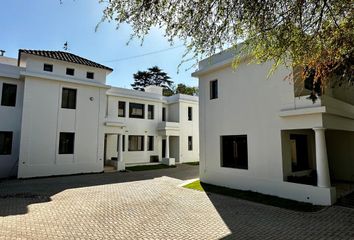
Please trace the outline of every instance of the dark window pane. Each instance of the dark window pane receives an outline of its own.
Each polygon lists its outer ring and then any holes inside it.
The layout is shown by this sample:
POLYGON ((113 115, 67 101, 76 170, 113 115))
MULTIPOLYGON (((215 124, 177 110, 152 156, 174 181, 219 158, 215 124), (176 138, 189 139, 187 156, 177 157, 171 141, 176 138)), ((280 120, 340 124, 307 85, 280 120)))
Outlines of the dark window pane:
POLYGON ((62 93, 62 108, 71 109, 76 109, 76 98, 77 90, 75 89, 63 88, 62 93))
POLYGON ((191 121, 192 121, 192 107, 188 107, 188 120, 191 121))
POLYGON ((138 136, 130 135, 128 139, 128 151, 144 151, 144 136, 138 136))
POLYGON ((45 71, 52 72, 53 70, 53 65, 51 64, 44 64, 43 69, 45 71))
POLYGON ((129 103, 129 117, 132 118, 142 118, 143 120, 144 116, 144 106, 145 108, 144 104, 133 103, 129 103))
POLYGON ((166 121, 166 109, 164 106, 162 109, 162 121, 166 121))
POLYGON ((125 151, 125 135, 123 135, 122 138, 123 139, 122 142, 122 151, 125 151))
POLYGON ((188 136, 188 150, 191 151, 193 150, 193 145, 192 136, 188 136))
POLYGON ((247 136, 245 135, 238 135, 236 136, 222 136, 221 139, 221 166, 224 167, 235 168, 244 169, 248 169, 248 163, 247 136))
POLYGON ((75 133, 62 132, 60 133, 59 144, 59 154, 73 154, 74 152, 74 143, 75 133))
POLYGON ((70 68, 66 68, 66 74, 69 75, 73 76, 74 74, 74 69, 70 68))
POLYGON ((89 79, 94 79, 94 73, 92 72, 87 72, 86 78, 87 77, 89 79))
POLYGON ((309 156, 308 146, 307 135, 299 134, 290 134, 291 148, 292 169, 293 172, 305 170, 309 169, 309 161, 308 154, 309 156))
POLYGON ((125 109, 126 103, 122 101, 119 101, 118 104, 118 117, 125 117, 125 111, 126 113, 125 109))
POLYGON ((148 136, 148 149, 146 150, 151 151, 155 150, 154 149, 154 137, 152 136, 148 136))
POLYGON ((5 131, 6 132, 0 132, 0 155, 11 155, 12 151, 12 146, 13 134, 14 133, 5 131))
POLYGON ((154 106, 152 105, 148 105, 148 119, 154 119, 154 106))
POLYGON ((210 83, 210 99, 214 99, 218 98, 218 81, 216 80, 212 81, 210 83))
POLYGON ((3 83, 2 93, 1 104, 3 106, 10 106, 14 107, 16 104, 17 86, 18 85, 3 83))

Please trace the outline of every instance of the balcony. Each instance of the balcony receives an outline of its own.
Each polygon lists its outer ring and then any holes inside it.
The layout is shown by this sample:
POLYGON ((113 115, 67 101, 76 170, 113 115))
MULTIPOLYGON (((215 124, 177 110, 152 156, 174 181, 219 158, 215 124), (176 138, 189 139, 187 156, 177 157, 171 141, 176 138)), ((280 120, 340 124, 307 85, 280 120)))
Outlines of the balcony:
POLYGON ((160 122, 158 126, 158 132, 161 134, 159 135, 168 136, 179 136, 180 124, 177 122, 160 122))

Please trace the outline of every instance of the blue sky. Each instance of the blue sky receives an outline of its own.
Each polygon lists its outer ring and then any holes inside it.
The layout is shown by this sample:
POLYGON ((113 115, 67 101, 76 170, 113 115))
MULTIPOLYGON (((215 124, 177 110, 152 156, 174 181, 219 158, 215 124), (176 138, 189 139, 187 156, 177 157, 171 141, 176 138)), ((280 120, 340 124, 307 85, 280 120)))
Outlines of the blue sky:
MULTIPOLYGON (((197 80, 190 76, 193 70, 186 71, 194 62, 184 64, 177 73, 178 67, 185 49, 183 46, 159 53, 123 61, 111 61, 161 50, 172 47, 164 37, 161 30, 155 29, 146 37, 142 46, 138 39, 126 44, 130 38, 131 30, 128 25, 123 25, 118 31, 114 22, 101 24, 95 33, 95 28, 102 16, 103 4, 99 4, 97 0, 64 0, 62 5, 59 0, 1 0, 0 7, 1 11, 0 18, 0 49, 6 50, 6 57, 16 57, 20 48, 29 49, 62 50, 63 44, 68 40, 70 52, 90 59, 113 68, 114 72, 108 77, 108 84, 116 86, 129 88, 133 80, 132 74, 140 70, 145 70, 149 67, 157 65, 169 74, 175 83, 183 83, 193 86, 197 86, 197 80)), ((182 42, 176 42, 173 46, 181 46, 182 42)))

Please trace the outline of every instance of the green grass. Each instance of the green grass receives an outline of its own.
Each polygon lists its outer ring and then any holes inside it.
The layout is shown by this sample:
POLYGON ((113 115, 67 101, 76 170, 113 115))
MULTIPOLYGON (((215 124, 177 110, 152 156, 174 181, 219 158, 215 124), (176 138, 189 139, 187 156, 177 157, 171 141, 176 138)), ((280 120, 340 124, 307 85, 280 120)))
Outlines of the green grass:
POLYGON ((303 212, 316 212, 324 208, 323 206, 313 205, 309 203, 299 202, 293 200, 285 199, 273 196, 263 194, 250 191, 246 191, 227 188, 204 183, 197 181, 193 182, 184 186, 186 188, 213 193, 229 196, 241 199, 259 203, 278 207, 296 211, 303 212))
POLYGON ((174 168, 177 166, 169 166, 162 164, 158 164, 156 165, 142 165, 138 166, 126 167, 126 170, 131 171, 143 171, 154 170, 161 169, 174 168))
POLYGON ((185 164, 195 166, 199 166, 199 162, 184 162, 186 163, 182 163, 185 164))

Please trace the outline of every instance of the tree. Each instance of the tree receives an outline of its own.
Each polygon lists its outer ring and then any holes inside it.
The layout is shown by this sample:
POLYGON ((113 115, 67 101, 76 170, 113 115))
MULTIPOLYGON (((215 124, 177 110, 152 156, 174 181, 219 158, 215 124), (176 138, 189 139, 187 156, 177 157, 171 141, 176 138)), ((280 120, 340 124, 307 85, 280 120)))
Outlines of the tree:
POLYGON ((178 84, 175 90, 175 93, 178 94, 184 94, 193 96, 197 96, 199 92, 199 91, 198 87, 193 87, 187 86, 184 84, 180 84, 182 83, 178 84))
POLYGON ((146 86, 154 85, 163 87, 163 92, 165 96, 173 95, 173 91, 171 89, 173 82, 167 73, 163 72, 159 67, 155 66, 154 66, 145 71, 138 71, 137 73, 133 74, 134 82, 134 83, 130 85, 136 90, 143 91, 146 86))
MULTIPOLYGON (((166 36, 172 44, 175 38, 181 39, 187 48, 186 56, 192 53, 192 57, 198 60, 202 57, 208 56, 228 47, 235 47, 235 67, 241 56, 248 55, 252 56, 252 61, 257 62, 274 61, 274 69, 282 64, 292 67, 301 66, 314 70, 313 84, 321 82, 322 89, 333 84, 352 83, 353 79, 354 46, 353 42, 354 36, 354 5, 352 0, 269 0, 265 1, 253 0, 207 0, 203 1, 187 0, 111 0, 107 3, 102 20, 115 21, 118 26, 122 23, 127 23, 131 25, 133 30, 132 37, 143 38, 152 27, 156 26, 164 29, 166 36), (237 43, 243 42, 242 47, 237 43), (332 79, 336 79, 334 83, 332 79)), ((302 71, 300 75, 302 80, 307 78, 307 71, 302 71)))

